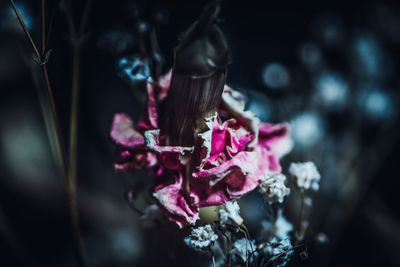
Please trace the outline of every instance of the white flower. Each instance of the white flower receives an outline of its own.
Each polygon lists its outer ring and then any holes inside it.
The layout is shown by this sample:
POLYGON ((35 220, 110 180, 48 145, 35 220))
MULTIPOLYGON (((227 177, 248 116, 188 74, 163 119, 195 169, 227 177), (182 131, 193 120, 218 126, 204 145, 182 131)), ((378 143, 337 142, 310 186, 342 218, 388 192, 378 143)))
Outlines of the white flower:
POLYGON ((219 210, 220 224, 223 226, 227 224, 232 225, 239 226, 243 223, 243 219, 240 215, 240 208, 237 202, 238 201, 231 201, 225 203, 224 208, 219 210))
POLYGON ((294 249, 289 238, 282 239, 278 241, 278 239, 276 238, 272 238, 269 242, 263 243, 259 245, 258 249, 261 250, 264 255, 271 258, 270 259, 276 264, 273 266, 281 267, 285 266, 290 260, 294 253, 294 249))
POLYGON ((204 226, 200 226, 196 228, 193 228, 191 234, 187 237, 184 240, 187 245, 195 249, 202 250, 209 249, 218 238, 218 235, 214 233, 214 232, 210 224, 208 224, 204 226))
POLYGON ((281 210, 278 212, 278 216, 275 222, 275 226, 276 236, 281 239, 285 239, 288 238, 289 232, 291 232, 293 229, 293 225, 282 215, 282 211, 281 210))
POLYGON ((237 257, 238 257, 244 262, 246 262, 249 256, 254 252, 255 255, 256 246, 255 242, 253 239, 251 243, 247 238, 242 238, 237 240, 233 243, 233 248, 231 252, 231 253, 237 257))
POLYGON ((264 238, 268 239, 273 236, 277 237, 278 239, 282 239, 289 238, 289 234, 293 229, 293 225, 283 216, 282 211, 283 210, 279 210, 276 218, 275 223, 271 223, 270 221, 264 220, 261 222, 261 234, 264 238))
POLYGON ((272 247, 272 255, 275 256, 280 254, 287 253, 293 249, 293 247, 291 243, 289 238, 283 239, 279 241, 278 242, 277 238, 272 238, 269 242, 272 247))
POLYGON ((312 190, 317 191, 319 188, 319 182, 321 178, 320 174, 317 169, 314 163, 312 162, 305 162, 303 163, 291 163, 289 169, 289 173, 293 176, 296 181, 298 187, 302 189, 307 190, 311 188, 312 190))
POLYGON ((277 202, 282 203, 284 199, 284 197, 290 194, 290 190, 289 188, 285 186, 286 176, 280 173, 273 173, 267 172, 261 179, 260 183, 259 190, 264 196, 266 200, 270 203, 277 202))

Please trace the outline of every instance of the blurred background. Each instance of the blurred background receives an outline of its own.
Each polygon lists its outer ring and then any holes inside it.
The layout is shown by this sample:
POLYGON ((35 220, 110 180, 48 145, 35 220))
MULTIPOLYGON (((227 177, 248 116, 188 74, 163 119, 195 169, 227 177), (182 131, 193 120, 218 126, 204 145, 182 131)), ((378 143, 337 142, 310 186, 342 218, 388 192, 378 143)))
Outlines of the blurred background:
MULTIPOLYGON (((227 84, 246 93, 247 108, 255 112, 262 120, 275 123, 283 121, 291 122, 294 151, 281 161, 285 173, 291 161, 314 161, 322 176, 320 190, 313 195, 313 206, 309 214, 308 258, 303 260, 296 256, 287 266, 400 266, 400 230, 399 181, 397 151, 400 147, 399 109, 400 5, 397 1, 227 1, 223 2, 220 25, 232 46, 233 61, 228 70, 227 84)), ((144 91, 136 66, 144 60, 150 65, 153 77, 169 71, 173 61, 173 48, 177 43, 178 37, 200 14, 207 1, 118 0, 114 1, 93 1, 85 33, 81 39, 77 169, 78 201, 84 244, 90 266, 209 266, 209 258, 191 251, 182 242, 183 234, 173 225, 147 229, 123 197, 127 189, 139 195, 135 204, 143 211, 149 198, 151 178, 146 171, 130 174, 114 174, 114 147, 108 136, 113 113, 125 112, 138 120, 142 108, 144 91)), ((31 47, 8 1, 0 1, 0 266, 76 266, 64 183, 54 151, 49 120, 49 109, 39 65, 33 59, 31 47)), ((71 108, 72 58, 75 41, 70 37, 64 2, 48 0, 46 4, 49 37, 47 47, 52 50, 47 64, 64 141, 68 145, 69 124, 71 108)), ((254 192, 241 199, 241 211, 252 236, 257 237, 261 231, 260 222, 268 216, 262 196, 254 192)), ((16 4, 35 41, 40 45, 41 17, 41 1, 16 0, 16 4)), ((85 1, 71 1, 72 16, 78 28, 85 1)), ((285 212, 291 218, 296 205, 290 205, 285 212)))

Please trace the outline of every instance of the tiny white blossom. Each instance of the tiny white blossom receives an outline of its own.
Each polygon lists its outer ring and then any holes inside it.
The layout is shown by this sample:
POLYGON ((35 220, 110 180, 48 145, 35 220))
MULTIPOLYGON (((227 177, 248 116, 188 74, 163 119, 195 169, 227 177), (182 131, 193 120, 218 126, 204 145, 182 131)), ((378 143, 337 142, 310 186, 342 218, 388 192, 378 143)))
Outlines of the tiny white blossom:
POLYGON ((286 266, 286 265, 290 260, 294 253, 294 249, 289 238, 281 239, 278 242, 278 239, 274 237, 268 242, 263 243, 259 245, 258 249, 266 256, 271 258, 271 260, 276 264, 273 266, 281 267, 286 266))
POLYGON ((193 228, 190 235, 184 239, 185 243, 189 246, 195 249, 200 250, 204 250, 210 248, 213 244, 218 238, 218 236, 213 230, 210 224, 208 224, 204 226, 200 226, 196 228, 193 228))
POLYGON ((303 163, 291 163, 289 169, 289 173, 293 176, 296 181, 298 187, 302 189, 307 190, 311 188, 312 190, 317 191, 319 188, 319 182, 321 178, 320 174, 317 169, 314 163, 312 162, 305 162, 303 163))
POLYGON ((246 262, 248 257, 249 256, 253 254, 251 253, 257 253, 255 252, 256 248, 256 245, 254 240, 253 239, 251 243, 247 238, 242 238, 237 240, 232 244, 233 248, 231 252, 232 254, 233 255, 240 258, 243 262, 246 262))
POLYGON ((290 190, 289 188, 285 186, 286 176, 280 173, 272 172, 274 173, 267 172, 261 179, 259 188, 259 192, 263 194, 265 199, 270 203, 277 202, 282 203, 284 199, 284 197, 290 194, 290 190))
POLYGON ((275 226, 276 236, 281 239, 285 239, 289 237, 289 233, 293 230, 293 225, 282 215, 282 211, 281 210, 278 212, 278 216, 275 222, 275 226))
POLYGON ((243 219, 240 215, 240 208, 237 202, 238 201, 231 201, 225 203, 224 207, 219 210, 220 223, 223 227, 225 224, 239 226, 243 223, 243 219))
POLYGON ((272 255, 275 256, 281 254, 286 253, 292 250, 293 248, 293 247, 289 238, 283 239, 279 241, 278 242, 277 238, 272 238, 269 243, 271 244, 272 248, 272 255))
POLYGON ((270 222, 271 221, 263 220, 261 223, 261 233, 260 233, 264 238, 268 239, 273 236, 277 237, 278 239, 282 239, 289 238, 289 234, 293 229, 293 225, 283 216, 282 211, 283 210, 279 210, 277 216, 277 217, 274 223, 270 222))

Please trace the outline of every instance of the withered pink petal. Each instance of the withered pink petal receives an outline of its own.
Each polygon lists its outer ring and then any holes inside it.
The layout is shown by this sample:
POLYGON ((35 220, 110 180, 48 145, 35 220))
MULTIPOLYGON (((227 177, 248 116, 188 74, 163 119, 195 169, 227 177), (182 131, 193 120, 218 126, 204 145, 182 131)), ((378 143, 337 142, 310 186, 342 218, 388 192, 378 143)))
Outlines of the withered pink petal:
POLYGON ((147 107, 141 121, 139 125, 140 128, 145 129, 157 129, 158 127, 158 115, 157 106, 158 104, 156 100, 156 84, 152 82, 148 82, 146 87, 147 91, 147 107))
POLYGON ((126 158, 127 159, 115 163, 114 166, 114 170, 117 171, 134 171, 139 170, 143 168, 150 168, 156 166, 157 162, 157 158, 154 154, 150 152, 145 152, 140 153, 136 153, 131 156, 132 157, 126 158))
POLYGON ((193 173, 193 179, 191 183, 191 189, 200 197, 199 206, 217 205, 222 204, 233 199, 237 199, 256 188, 259 184, 261 178, 266 171, 277 172, 281 172, 281 167, 279 163, 279 159, 266 149, 261 147, 256 147, 252 152, 239 152, 234 158, 223 163, 217 167, 204 171, 193 173))
POLYGON ((245 174, 255 172, 254 163, 256 163, 257 157, 256 153, 252 151, 243 151, 238 153, 235 157, 226 161, 215 167, 208 169, 201 170, 193 173, 193 179, 199 179, 205 177, 210 178, 210 186, 215 184, 222 179, 229 173, 231 168, 238 167, 244 175, 245 174))
POLYGON ((158 101, 160 101, 164 99, 167 95, 169 90, 172 73, 172 70, 171 70, 165 74, 166 75, 161 76, 158 82, 158 84, 160 88, 160 92, 158 96, 158 101))
POLYGON ((182 173, 179 173, 179 177, 177 177, 174 183, 161 188, 159 187, 152 195, 157 199, 160 206, 166 215, 170 220, 174 222, 181 228, 187 224, 194 224, 199 218, 199 209, 197 205, 198 197, 193 193, 191 193, 193 203, 188 204, 182 194, 182 182, 183 180, 182 173))
POLYGON ((113 120, 111 128, 110 136, 113 141, 118 145, 122 145, 122 146, 130 148, 134 148, 138 146, 143 146, 145 143, 143 135, 134 128, 133 123, 131 119, 128 115, 123 113, 118 113, 120 114, 115 114, 113 120))
POLYGON ((115 113, 112 125, 110 135, 111 138, 117 146, 116 153, 116 162, 113 167, 117 171, 133 171, 138 170, 144 167, 150 168, 155 166, 157 163, 157 157, 146 148, 144 138, 140 132, 136 130, 130 117, 125 114, 121 113, 116 115, 115 113))
POLYGON ((233 89, 225 85, 222 97, 222 104, 223 108, 227 110, 235 119, 237 119, 240 124, 245 127, 251 132, 252 136, 251 141, 247 143, 247 147, 252 148, 256 146, 258 142, 258 136, 260 124, 260 120, 255 115, 253 112, 244 110, 245 105, 244 98, 240 92, 233 89))
POLYGON ((147 131, 144 133, 146 142, 146 146, 151 150, 159 153, 168 152, 173 152, 178 153, 183 155, 186 152, 192 153, 194 148, 194 147, 173 146, 163 146, 159 144, 160 130, 158 129, 156 130, 151 130, 147 131))
POLYGON ((135 127, 131 119, 126 114, 116 114, 114 120, 111 131, 111 138, 117 145, 115 170, 135 170, 145 167, 154 167, 155 175, 155 189, 153 195, 164 212, 171 221, 182 227, 187 224, 193 224, 199 219, 199 207, 214 205, 219 205, 238 198, 255 189, 266 172, 281 172, 279 158, 291 150, 293 143, 290 138, 290 129, 288 124, 276 124, 260 123, 259 119, 251 112, 244 110, 245 103, 243 94, 225 85, 223 93, 221 107, 215 117, 207 118, 206 122, 209 130, 198 134, 198 146, 194 147, 168 146, 161 145, 166 136, 161 136, 158 128, 159 110, 159 103, 167 96, 170 84, 171 71, 160 78, 159 82, 148 82, 147 87, 148 96, 146 109, 139 124, 135 127), (200 153, 200 157, 194 169, 190 183, 190 202, 183 195, 183 167, 191 153, 200 153), (231 118, 222 123, 218 116, 222 115, 231 118), (198 152, 193 149, 201 149, 198 152))
POLYGON ((291 151, 293 147, 293 142, 290 136, 290 126, 288 123, 276 124, 262 123, 260 127, 258 145, 266 148, 272 151, 277 157, 281 157, 285 155, 291 151))

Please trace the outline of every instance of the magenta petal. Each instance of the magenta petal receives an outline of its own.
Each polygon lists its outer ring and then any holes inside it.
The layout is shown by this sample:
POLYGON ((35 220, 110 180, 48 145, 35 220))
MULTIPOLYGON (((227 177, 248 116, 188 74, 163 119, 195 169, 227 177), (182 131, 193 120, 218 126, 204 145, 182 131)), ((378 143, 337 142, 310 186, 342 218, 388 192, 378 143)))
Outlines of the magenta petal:
POLYGON ((160 206, 163 210, 166 215, 170 220, 174 222, 181 228, 186 224, 194 224, 199 218, 199 211, 198 207, 196 203, 198 201, 196 196, 192 192, 191 195, 193 202, 194 203, 188 204, 182 194, 182 173, 179 173, 179 176, 174 183, 161 188, 156 189, 156 192, 153 193, 153 196, 157 199, 160 206))
POLYGON ((161 90, 158 96, 158 101, 160 101, 164 99, 167 95, 169 88, 172 74, 172 70, 169 71, 169 72, 159 78, 158 84, 161 90))
POLYGON ((114 167, 115 171, 132 171, 139 170, 144 167, 150 168, 155 166, 158 163, 157 158, 153 153, 144 151, 142 152, 136 151, 131 157, 127 158, 124 160, 118 161, 118 162, 114 164, 114 167))
POLYGON ((261 177, 268 171, 273 171, 280 172, 281 168, 278 158, 265 148, 257 147, 252 152, 241 152, 231 159, 214 168, 193 173, 193 180, 191 184, 192 189, 200 198, 199 205, 202 206, 222 204, 233 199, 237 199, 256 188, 259 184, 261 177))
POLYGON ((290 136, 290 125, 286 123, 276 124, 262 123, 260 127, 259 134, 259 140, 258 145, 266 148, 272 151, 276 156, 281 157, 285 155, 291 151, 293 147, 293 142, 290 136))
POLYGON ((224 162, 218 166, 209 169, 203 170, 198 171, 193 173, 193 178, 201 178, 205 177, 210 178, 210 185, 216 184, 219 180, 223 179, 230 171, 230 169, 234 167, 238 167, 244 175, 245 174, 250 173, 256 171, 252 163, 254 164, 256 159, 254 158, 256 157, 255 152, 249 151, 241 151, 236 156, 231 159, 224 162))
POLYGON ((142 134, 134 128, 131 118, 127 114, 115 114, 112 125, 110 135, 111 139, 117 144, 116 157, 116 162, 113 167, 117 171, 131 171, 138 170, 144 167, 154 167, 157 163, 157 157, 146 148, 144 138, 142 134))
POLYGON ((145 144, 144 139, 141 133, 134 128, 133 123, 131 119, 128 115, 121 113, 115 114, 113 120, 110 135, 111 139, 118 145, 121 145, 125 147, 132 148, 145 144))
POLYGON ((194 148, 193 147, 173 146, 163 146, 159 144, 160 132, 159 128, 158 130, 151 130, 147 131, 144 133, 147 147, 151 150, 159 153, 166 152, 174 152, 182 155, 186 152, 192 153, 194 148))
POLYGON ((281 172, 279 158, 291 150, 293 143, 290 138, 290 129, 288 124, 276 124, 260 123, 259 119, 251 112, 244 110, 245 104, 243 94, 226 86, 222 96, 222 103, 220 109, 216 115, 206 119, 208 130, 198 134, 196 147, 164 146, 164 140, 168 140, 168 136, 161 136, 158 128, 159 110, 159 104, 167 96, 170 84, 171 72, 167 72, 158 82, 147 82, 147 105, 140 123, 135 127, 131 119, 126 114, 115 114, 111 131, 111 138, 117 145, 115 170, 135 170, 145 167, 154 167, 155 175, 155 189, 153 194, 159 205, 170 220, 182 227, 187 224, 194 224, 199 218, 199 207, 222 204, 233 199, 237 199, 256 188, 266 172, 281 172), (190 157, 190 153, 199 153, 199 160, 196 164, 190 183, 190 202, 183 196, 182 189, 183 179, 181 171, 190 157), (222 124, 219 118, 221 114, 232 117, 222 124))

